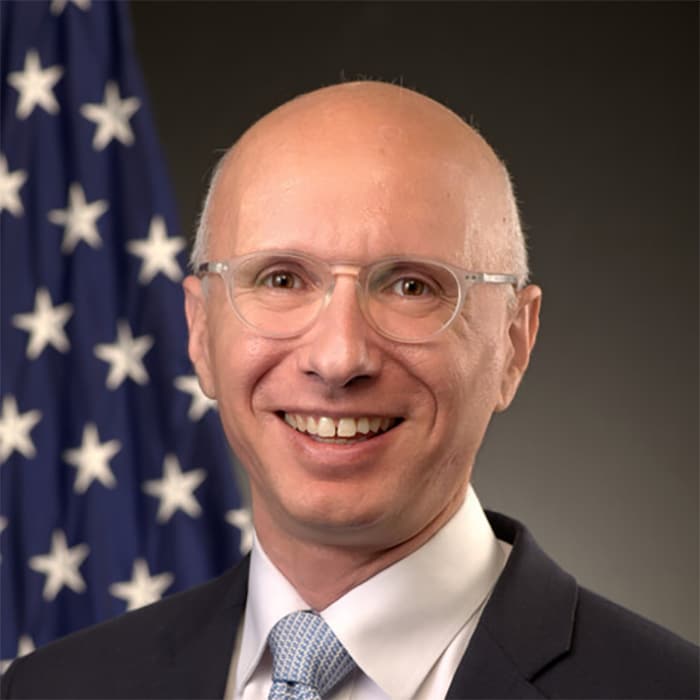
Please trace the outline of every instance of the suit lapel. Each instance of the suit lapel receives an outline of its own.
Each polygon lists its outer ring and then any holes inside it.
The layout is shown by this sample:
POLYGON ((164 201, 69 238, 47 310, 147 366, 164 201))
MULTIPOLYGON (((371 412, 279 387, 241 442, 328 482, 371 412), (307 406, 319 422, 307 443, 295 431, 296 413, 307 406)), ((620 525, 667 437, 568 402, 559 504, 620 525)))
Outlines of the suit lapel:
POLYGON ((488 511, 487 515, 497 537, 514 545, 507 564, 486 607, 465 655, 462 660, 448 692, 448 698, 534 698, 544 697, 532 683, 538 673, 557 658, 567 653, 570 647, 578 591, 576 581, 545 555, 525 528, 505 516, 488 511))
POLYGON ((482 626, 475 633, 468 650, 456 672, 447 695, 447 699, 498 698, 527 699, 544 697, 537 689, 526 680, 505 652, 482 626))
POLYGON ((246 557, 242 562, 214 582, 211 588, 204 587, 198 598, 186 609, 182 610, 178 619, 163 632, 163 648, 167 651, 158 693, 158 697, 203 698, 223 698, 230 666, 237 629, 242 621, 247 592, 249 557, 246 557))
MULTIPOLYGON (((569 651, 577 597, 577 583, 542 552, 524 527, 502 515, 486 513, 497 537, 514 545, 507 564, 484 611, 467 651, 460 664, 447 694, 447 698, 544 698, 533 684, 536 675, 546 666, 569 651)), ((151 666, 157 679, 152 697, 223 698, 237 630, 243 618, 247 592, 249 557, 236 567, 202 589, 186 608, 179 609, 177 617, 165 624, 161 635, 165 657, 153 658, 151 666)))

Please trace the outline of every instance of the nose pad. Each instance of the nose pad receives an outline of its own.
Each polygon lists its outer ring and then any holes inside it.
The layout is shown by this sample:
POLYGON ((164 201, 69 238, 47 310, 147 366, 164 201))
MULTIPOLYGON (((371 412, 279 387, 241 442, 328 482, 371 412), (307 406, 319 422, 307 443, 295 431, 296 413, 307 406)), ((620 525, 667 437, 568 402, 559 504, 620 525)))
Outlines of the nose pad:
MULTIPOLYGON (((369 316, 364 301, 364 294, 361 282, 356 276, 354 281, 355 289, 355 299, 358 311, 362 319, 367 326, 374 329, 374 325, 369 316)), ((325 293, 320 306, 312 323, 314 325, 318 323, 321 316, 324 314, 331 303, 338 278, 338 276, 334 276, 325 293)))

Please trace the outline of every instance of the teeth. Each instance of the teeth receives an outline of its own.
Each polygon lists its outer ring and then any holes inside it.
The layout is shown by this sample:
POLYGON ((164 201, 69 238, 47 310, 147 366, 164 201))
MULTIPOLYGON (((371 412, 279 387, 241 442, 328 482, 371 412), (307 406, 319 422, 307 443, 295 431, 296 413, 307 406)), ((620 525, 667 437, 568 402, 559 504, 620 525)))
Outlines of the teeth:
POLYGON ((342 418, 338 421, 337 432, 338 437, 352 437, 356 434, 357 430, 356 422, 354 418, 342 418))
POLYGON ((366 416, 356 417, 343 417, 337 420, 325 416, 315 417, 284 413, 284 421, 296 430, 323 438, 352 438, 358 435, 366 435, 370 433, 384 432, 395 425, 396 419, 385 417, 370 417, 366 416))
POLYGON ((321 437, 325 437, 327 438, 335 436, 336 428, 334 422, 331 418, 325 417, 321 417, 318 422, 318 435, 321 437))

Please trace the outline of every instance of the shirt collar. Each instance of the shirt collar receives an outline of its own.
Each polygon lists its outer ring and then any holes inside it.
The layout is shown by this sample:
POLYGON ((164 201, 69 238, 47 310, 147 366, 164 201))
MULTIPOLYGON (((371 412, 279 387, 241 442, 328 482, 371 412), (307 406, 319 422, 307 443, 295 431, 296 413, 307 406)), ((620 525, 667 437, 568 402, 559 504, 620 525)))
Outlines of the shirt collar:
POLYGON ((236 694, 240 696, 245 685, 249 681, 265 650, 269 633, 278 620, 292 612, 310 608, 284 576, 269 559, 256 538, 254 536, 251 557, 248 584, 248 591, 241 644, 236 674, 236 694))
MULTIPOLYGON (((450 642, 463 626, 480 608, 490 593, 505 563, 505 555, 493 533, 471 485, 463 504, 450 521, 420 548, 351 590, 320 613, 363 672, 392 697, 411 697, 450 642)), ((276 622, 288 613, 310 607, 268 558, 256 539, 252 550, 248 595, 236 684, 240 691, 247 683, 265 651, 267 636, 276 622)))
POLYGON ((412 697, 432 667, 461 628, 479 609, 490 593, 505 563, 505 555, 493 533, 474 491, 470 487, 463 505, 448 523, 420 548, 350 591, 324 611, 322 615, 361 669, 391 697, 412 697))

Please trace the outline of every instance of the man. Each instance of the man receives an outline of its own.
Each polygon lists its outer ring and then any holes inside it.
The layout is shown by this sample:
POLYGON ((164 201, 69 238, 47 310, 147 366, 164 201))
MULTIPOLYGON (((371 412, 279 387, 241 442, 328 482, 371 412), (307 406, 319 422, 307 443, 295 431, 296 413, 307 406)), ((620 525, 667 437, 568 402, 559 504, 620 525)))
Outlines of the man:
POLYGON ((379 83, 359 82, 324 88, 287 103, 256 123, 222 159, 208 194, 193 255, 196 273, 184 282, 192 359, 204 392, 217 400, 227 438, 249 474, 256 539, 251 558, 218 580, 55 643, 14 664, 4 682, 7 697, 428 698, 453 697, 698 697, 698 652, 692 645, 581 588, 539 550, 523 526, 495 513, 487 520, 468 481, 490 417, 510 405, 525 370, 537 335, 541 291, 528 283, 525 248, 507 172, 488 145, 448 109, 407 89, 379 83))

